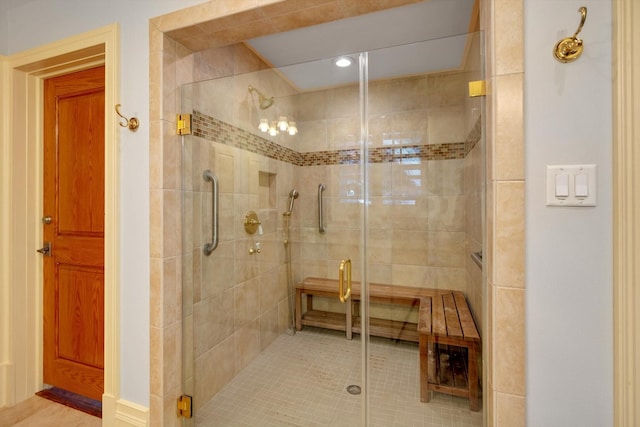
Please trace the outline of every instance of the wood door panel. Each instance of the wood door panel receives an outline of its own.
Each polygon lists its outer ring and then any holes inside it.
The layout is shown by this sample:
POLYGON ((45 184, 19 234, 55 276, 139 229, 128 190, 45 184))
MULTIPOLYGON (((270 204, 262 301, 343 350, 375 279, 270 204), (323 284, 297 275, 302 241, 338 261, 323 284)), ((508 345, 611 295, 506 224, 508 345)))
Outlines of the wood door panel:
POLYGON ((104 227, 104 201, 102 197, 104 185, 104 120, 95 120, 104 115, 104 92, 87 93, 58 99, 58 127, 70 130, 58 136, 57 152, 58 160, 58 188, 59 196, 57 217, 59 218, 58 230, 59 234, 96 234, 103 235, 104 227))
POLYGON ((74 265, 59 264, 58 269, 57 291, 58 333, 58 357, 66 360, 80 363, 103 369, 104 321, 102 308, 104 304, 103 277, 103 269, 89 268, 80 268, 74 265))
POLYGON ((51 256, 43 258, 44 272, 43 313, 43 375, 45 383, 101 401, 103 391, 104 339, 104 190, 104 66, 46 80, 44 87, 44 216, 51 216, 51 222, 44 225, 44 242, 51 242, 51 256))
POLYGON ((96 243, 96 238, 92 237, 82 236, 78 237, 74 236, 66 236, 62 235, 57 237, 53 249, 55 251, 58 263, 77 264, 85 266, 103 266, 104 250, 103 246, 96 243))
MULTIPOLYGON (((103 370, 97 369, 90 371, 83 369, 84 365, 76 362, 63 359, 59 359, 56 364, 55 386, 59 388, 79 394, 99 401, 102 400, 102 395, 104 387, 103 370)), ((45 383, 52 384, 45 378, 45 383)))

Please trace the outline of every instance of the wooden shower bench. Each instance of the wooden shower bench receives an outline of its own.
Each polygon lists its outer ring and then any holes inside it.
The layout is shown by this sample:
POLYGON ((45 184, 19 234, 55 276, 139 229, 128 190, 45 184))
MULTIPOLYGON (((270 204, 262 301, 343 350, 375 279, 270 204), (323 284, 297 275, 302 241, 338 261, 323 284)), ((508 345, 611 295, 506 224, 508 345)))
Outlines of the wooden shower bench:
MULTIPOLYGON (((478 367, 477 363, 481 348, 480 337, 464 294, 459 291, 419 288, 371 283, 369 287, 369 302, 414 307, 418 308, 418 324, 377 318, 369 318, 369 331, 370 335, 419 343, 421 401, 426 402, 430 400, 430 390, 468 398, 470 402, 470 409, 476 411, 480 409, 478 367), (430 344, 441 344, 450 346, 467 348, 467 358, 450 358, 454 352, 441 357, 429 354, 430 344)), ((318 310, 313 308, 313 296, 338 298, 338 280, 312 277, 305 279, 296 286, 295 305, 296 329, 301 330, 303 325, 318 327, 346 332, 347 339, 351 339, 353 333, 362 333, 359 310, 354 310, 353 305, 359 303, 361 298, 361 287, 359 282, 352 282, 352 292, 344 314, 318 310), (306 312, 302 314, 302 294, 307 296, 306 312)))

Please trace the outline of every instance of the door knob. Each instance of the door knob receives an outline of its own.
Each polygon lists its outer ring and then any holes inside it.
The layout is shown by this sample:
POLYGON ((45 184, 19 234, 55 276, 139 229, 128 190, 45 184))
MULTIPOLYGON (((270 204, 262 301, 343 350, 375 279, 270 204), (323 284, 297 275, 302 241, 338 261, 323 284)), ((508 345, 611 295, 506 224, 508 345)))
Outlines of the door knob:
POLYGON ((49 242, 45 242, 43 247, 39 249, 36 251, 46 256, 52 257, 51 250, 51 243, 49 242))
POLYGON ((42 220, 43 224, 51 224, 52 220, 52 217, 50 216, 45 216, 41 218, 43 219, 42 220))

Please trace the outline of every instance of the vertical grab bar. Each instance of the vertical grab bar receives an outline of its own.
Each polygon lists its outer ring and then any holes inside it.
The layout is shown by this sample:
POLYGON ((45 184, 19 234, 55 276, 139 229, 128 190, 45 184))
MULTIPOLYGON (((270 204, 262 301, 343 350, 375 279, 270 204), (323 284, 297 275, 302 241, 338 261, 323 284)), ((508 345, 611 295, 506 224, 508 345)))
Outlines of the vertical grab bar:
POLYGON ((211 243, 206 243, 203 250, 204 254, 208 256, 217 248, 218 244, 218 180, 216 176, 209 170, 205 170, 203 173, 204 180, 208 182, 212 182, 212 234, 211 243))
POLYGON ((324 219, 323 210, 323 193, 325 189, 325 185, 321 183, 318 187, 318 224, 319 232, 321 233, 325 233, 324 219))

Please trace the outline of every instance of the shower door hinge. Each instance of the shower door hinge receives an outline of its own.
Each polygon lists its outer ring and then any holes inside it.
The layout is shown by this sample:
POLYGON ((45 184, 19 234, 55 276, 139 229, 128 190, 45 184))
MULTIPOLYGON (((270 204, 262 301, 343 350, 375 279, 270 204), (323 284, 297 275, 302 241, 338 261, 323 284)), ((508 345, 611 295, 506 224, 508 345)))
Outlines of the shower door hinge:
POLYGON ((469 82, 469 97, 474 97, 485 96, 486 94, 486 81, 482 80, 477 80, 479 81, 473 81, 469 82))
POLYGON ((191 114, 177 114, 177 135, 191 135, 191 114))
POLYGON ((178 403, 178 416, 186 418, 192 418, 192 396, 182 395, 178 400, 177 405, 178 403))

